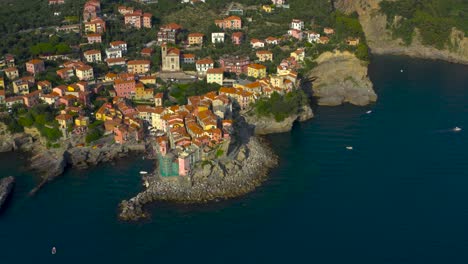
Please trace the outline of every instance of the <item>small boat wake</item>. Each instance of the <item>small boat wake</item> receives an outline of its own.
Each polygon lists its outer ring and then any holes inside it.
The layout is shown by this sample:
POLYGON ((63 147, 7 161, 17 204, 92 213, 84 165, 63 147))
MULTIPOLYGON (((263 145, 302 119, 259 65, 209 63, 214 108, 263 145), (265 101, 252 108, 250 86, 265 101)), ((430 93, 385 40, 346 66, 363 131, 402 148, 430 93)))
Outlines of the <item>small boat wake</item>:
POLYGON ((450 129, 446 129, 438 130, 434 131, 434 133, 445 133, 460 132, 463 130, 461 127, 456 126, 456 127, 450 129))

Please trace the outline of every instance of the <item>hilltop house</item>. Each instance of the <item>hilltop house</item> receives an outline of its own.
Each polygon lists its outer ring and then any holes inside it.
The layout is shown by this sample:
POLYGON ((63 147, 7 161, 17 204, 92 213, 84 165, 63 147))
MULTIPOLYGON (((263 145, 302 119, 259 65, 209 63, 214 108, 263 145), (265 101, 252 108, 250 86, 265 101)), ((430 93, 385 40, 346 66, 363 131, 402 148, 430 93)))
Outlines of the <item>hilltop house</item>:
POLYGON ((197 61, 196 62, 196 69, 198 74, 201 75, 205 75, 207 70, 210 69, 214 68, 214 61, 211 59, 207 58, 205 59, 201 59, 197 61))

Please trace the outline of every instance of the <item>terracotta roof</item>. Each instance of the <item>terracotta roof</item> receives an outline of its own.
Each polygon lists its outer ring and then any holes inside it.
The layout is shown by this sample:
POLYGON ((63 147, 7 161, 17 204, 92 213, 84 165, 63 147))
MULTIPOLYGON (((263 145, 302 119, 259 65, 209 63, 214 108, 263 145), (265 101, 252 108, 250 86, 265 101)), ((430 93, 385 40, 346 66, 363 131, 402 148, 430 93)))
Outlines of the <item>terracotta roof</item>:
POLYGON ((150 61, 148 60, 131 60, 130 62, 129 60, 127 64, 130 65, 135 65, 146 64, 150 64, 150 61))
POLYGON ((43 61, 38 59, 33 59, 29 61, 26 63, 34 64, 38 64, 43 63, 43 61))
POLYGON ((54 119, 59 120, 68 120, 73 118, 71 115, 67 114, 63 114, 56 116, 56 118, 54 119))
POLYGON ((222 74, 224 73, 224 69, 222 68, 212 68, 207 70, 207 74, 222 74))
POLYGON ((169 29, 178 30, 182 28, 182 26, 176 23, 171 23, 167 24, 163 26, 162 27, 162 28, 169 29))
POLYGON ((252 64, 248 65, 249 68, 253 68, 258 70, 261 69, 266 69, 266 66, 259 64, 252 64))
POLYGON ((184 58, 188 58, 186 59, 191 58, 195 58, 195 54, 183 54, 182 57, 184 58))
POLYGON ((257 54, 274 54, 270 51, 266 50, 260 50, 255 53, 257 54))
POLYGON ((98 54, 102 53, 98 50, 94 50, 96 49, 92 50, 89 50, 84 52, 84 55, 89 55, 98 54))
POLYGON ((90 37, 101 37, 101 34, 95 33, 90 33, 92 34, 87 34, 88 39, 90 37))
POLYGON ((241 18, 237 16, 230 16, 226 18, 224 19, 226 20, 241 20, 241 18))
POLYGON ((187 36, 190 38, 191 37, 204 37, 204 34, 200 33, 191 33, 187 36))
POLYGON ((117 41, 114 41, 109 44, 112 46, 116 46, 128 44, 124 41, 119 41, 121 40, 117 41))
POLYGON ((209 58, 204 58, 206 59, 201 59, 196 61, 196 64, 214 64, 214 61, 213 60, 209 58))

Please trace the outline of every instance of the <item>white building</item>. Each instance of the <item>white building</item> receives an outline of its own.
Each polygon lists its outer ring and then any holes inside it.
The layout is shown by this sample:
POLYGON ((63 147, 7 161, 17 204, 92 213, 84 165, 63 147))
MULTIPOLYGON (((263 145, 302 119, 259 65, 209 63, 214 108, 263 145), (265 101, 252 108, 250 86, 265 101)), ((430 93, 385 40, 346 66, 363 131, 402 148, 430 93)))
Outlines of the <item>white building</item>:
POLYGON ((122 49, 117 47, 115 48, 109 48, 105 50, 106 56, 106 58, 122 58, 122 49))
POLYGON ((110 47, 113 48, 119 48, 122 52, 124 55, 127 51, 127 43, 123 41, 114 41, 110 43, 110 47))
POLYGON ((206 58, 207 59, 202 59, 197 61, 196 64, 196 69, 199 74, 205 75, 208 70, 214 68, 214 62, 212 59, 206 58))
POLYGON ((317 43, 319 40, 321 35, 320 34, 320 33, 310 31, 306 33, 308 42, 311 43, 317 43))
POLYGON ((223 32, 215 32, 213 33, 212 34, 212 43, 224 43, 225 37, 225 33, 223 32))
POLYGON ((302 30, 304 29, 304 22, 302 20, 294 19, 293 19, 290 25, 290 27, 291 29, 302 30))

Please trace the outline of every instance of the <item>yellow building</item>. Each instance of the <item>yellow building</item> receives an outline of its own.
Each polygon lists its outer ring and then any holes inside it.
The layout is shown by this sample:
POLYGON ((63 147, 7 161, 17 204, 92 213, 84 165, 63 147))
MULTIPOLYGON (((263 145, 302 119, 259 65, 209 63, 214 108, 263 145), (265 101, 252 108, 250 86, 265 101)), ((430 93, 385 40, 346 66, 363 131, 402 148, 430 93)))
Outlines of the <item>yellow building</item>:
POLYGON ((223 78, 224 70, 221 68, 213 68, 207 70, 207 83, 216 83, 220 85, 223 85, 223 78))
POLYGON ((4 79, 2 78, 0 78, 0 88, 5 88, 5 86, 4 79))
POLYGON ((259 64, 251 64, 249 65, 248 66, 248 74, 246 74, 250 77, 253 77, 258 79, 265 78, 266 76, 266 66, 259 64))
POLYGON ((97 120, 103 120, 101 121, 112 120, 117 115, 115 109, 106 104, 105 104, 101 106, 101 107, 96 113, 95 115, 97 120))
POLYGON ((144 83, 138 82, 135 87, 135 99, 138 100, 149 100, 153 99, 154 94, 154 90, 152 89, 145 89, 145 88, 143 84, 144 83))
POLYGON ((89 124, 89 117, 83 116, 79 116, 79 117, 75 119, 75 126, 82 127, 87 127, 89 124))
POLYGON ((200 33, 191 33, 188 35, 188 39, 189 45, 201 45, 203 44, 203 40, 204 34, 200 33))
POLYGON ((304 49, 298 49, 295 51, 290 53, 290 57, 292 57, 297 61, 302 62, 300 61, 304 61, 305 56, 305 52, 304 49))
POLYGON ((272 6, 268 5, 262 5, 262 10, 267 13, 271 13, 273 9, 272 6))
POLYGON ((156 83, 156 78, 157 80, 156 76, 142 76, 144 77, 140 77, 139 80, 142 83, 146 85, 151 84, 155 85, 156 83))
POLYGON ((83 65, 85 66, 80 67, 75 70, 76 77, 80 80, 90 80, 94 78, 93 68, 92 67, 88 65, 83 65))
POLYGON ((273 53, 270 51, 265 50, 261 50, 256 52, 256 55, 259 60, 260 61, 264 62, 267 61, 272 61, 273 59, 273 53))
POLYGON ((140 74, 144 74, 149 72, 150 70, 150 61, 148 60, 132 60, 127 62, 127 68, 129 73, 140 74))

